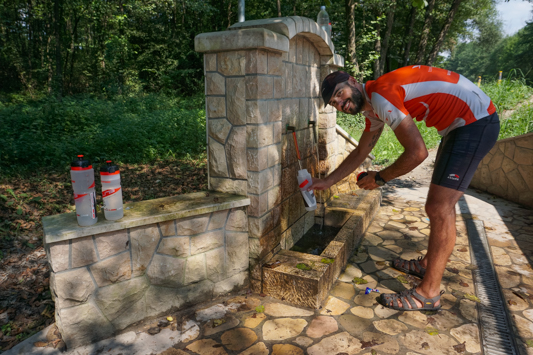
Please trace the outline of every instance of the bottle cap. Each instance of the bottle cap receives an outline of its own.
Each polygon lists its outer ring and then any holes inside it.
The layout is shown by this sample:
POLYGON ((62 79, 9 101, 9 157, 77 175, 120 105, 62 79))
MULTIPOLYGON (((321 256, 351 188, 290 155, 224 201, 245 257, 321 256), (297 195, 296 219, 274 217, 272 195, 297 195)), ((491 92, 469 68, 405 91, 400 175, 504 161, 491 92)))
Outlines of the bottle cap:
POLYGON ((106 165, 103 165, 100 169, 100 175, 115 175, 119 174, 119 167, 110 160, 106 160, 106 165))
POLYGON ((76 160, 72 161, 71 164, 71 170, 87 170, 92 168, 92 166, 89 160, 85 158, 84 159, 84 155, 78 155, 76 160))
POLYGON ((324 10, 326 9, 326 6, 320 6, 322 7, 319 9, 324 10))

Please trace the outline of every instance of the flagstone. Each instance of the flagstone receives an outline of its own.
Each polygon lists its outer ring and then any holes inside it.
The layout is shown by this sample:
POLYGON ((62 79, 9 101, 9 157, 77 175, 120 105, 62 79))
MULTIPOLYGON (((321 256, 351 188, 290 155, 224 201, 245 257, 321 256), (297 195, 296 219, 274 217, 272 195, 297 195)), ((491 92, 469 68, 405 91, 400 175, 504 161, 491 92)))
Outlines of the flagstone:
POLYGON ((356 354, 361 352, 361 342, 346 332, 343 332, 324 339, 321 342, 310 347, 307 350, 308 355, 315 355, 336 354, 343 353, 349 355, 356 354))
POLYGON ((196 311, 196 319, 199 321, 206 321, 214 319, 219 319, 223 318, 226 314, 227 310, 225 305, 220 304, 218 304, 207 308, 196 311))
POLYGON ((405 228, 406 228, 406 226, 405 224, 396 222, 392 220, 388 220, 390 221, 384 226, 385 229, 392 230, 399 230, 405 228))
POLYGON ((421 233, 427 236, 431 235, 430 234, 430 229, 426 228, 427 229, 421 229, 420 232, 421 233))
POLYGON ((368 257, 368 254, 363 252, 360 252, 356 254, 350 259, 350 262, 357 263, 361 263, 366 261, 368 257))
POLYGON ((404 311, 399 317, 398 315, 398 320, 405 323, 417 328, 421 329, 425 329, 428 325, 427 320, 427 316, 421 312, 409 311, 404 311))
POLYGON ((476 353, 481 352, 481 349, 479 337, 479 333, 478 324, 467 324, 450 330, 450 334, 456 339, 457 339, 459 343, 466 343, 466 351, 472 353, 476 353))
POLYGON ((383 242, 383 239, 372 233, 365 233, 361 244, 364 245, 371 245, 376 246, 383 242))
POLYGON ((214 326, 213 322, 209 321, 204 324, 203 330, 203 335, 205 336, 209 336, 220 332, 230 330, 228 329, 234 328, 239 325, 239 320, 237 319, 233 316, 228 316, 224 318, 225 322, 222 324, 218 326, 214 326))
POLYGON ((410 260, 413 259, 417 260, 418 258, 423 256, 424 255, 420 252, 419 252, 412 250, 408 250, 401 254, 400 257, 406 260, 410 260))
POLYGON ((453 347, 458 342, 445 334, 439 334, 438 336, 430 335, 424 331, 420 330, 415 330, 410 332, 399 335, 398 338, 403 345, 409 349, 421 354, 434 355, 457 355, 457 353, 453 347), (420 346, 425 343, 424 347, 420 346))
POLYGON ((383 241, 382 245, 384 246, 389 245, 393 245, 397 242, 394 240, 387 240, 383 241))
POLYGON ((308 324, 304 319, 279 318, 272 320, 267 320, 264 324, 262 330, 263 335, 263 339, 267 341, 270 340, 277 341, 291 338, 299 335, 308 324))
POLYGON ((376 261, 370 260, 360 265, 364 272, 368 274, 373 273, 379 270, 381 270, 387 267, 388 266, 384 263, 386 262, 378 262, 381 264, 377 264, 376 261))
POLYGON ((343 301, 331 296, 329 296, 327 300, 320 313, 320 314, 325 315, 340 315, 344 313, 350 306, 349 304, 343 301))
POLYGON ((526 256, 525 255, 511 252, 508 252, 508 254, 512 261, 516 264, 525 264, 529 263, 526 256))
POLYGON ((203 339, 194 342, 188 345, 186 349, 200 355, 228 355, 222 346, 222 345, 211 339, 203 339))
POLYGON ((350 314, 344 314, 338 318, 340 325, 348 332, 352 335, 358 337, 362 334, 364 330, 365 330, 372 325, 372 321, 368 319, 363 318, 350 314))
POLYGON ((374 321, 373 324, 376 329, 386 334, 392 335, 396 335, 400 333, 404 332, 408 330, 408 327, 404 324, 396 320, 390 319, 385 319, 387 320, 374 321))
POLYGON ((385 248, 386 248, 393 251, 393 252, 398 253, 398 254, 402 252, 403 250, 402 248, 396 245, 386 245, 385 248))
POLYGON ((504 289, 503 292, 504 297, 508 307, 510 311, 521 311, 527 309, 529 306, 529 302, 526 301, 514 293, 512 290, 508 289, 504 289))
POLYGON ((533 323, 526 319, 516 314, 512 314, 512 317, 514 321, 514 323, 518 330, 519 335, 524 338, 528 339, 533 338, 533 323))
POLYGON ((468 246, 458 246, 456 245, 453 252, 452 251, 452 255, 463 261, 467 263, 471 263, 470 254, 470 247, 468 246), (464 250, 466 251, 461 251, 464 250))
POLYGON ((529 264, 519 264, 517 265, 512 265, 511 268, 518 273, 524 276, 529 278, 533 277, 533 270, 529 264))
POLYGON ((380 232, 375 233, 384 240, 390 240, 399 239, 403 238, 403 234, 401 232, 392 230, 384 230, 380 232))
POLYGON ((298 336, 293 342, 305 348, 306 348, 313 343, 313 339, 303 336, 298 336))
POLYGON ((356 316, 367 319, 372 319, 374 316, 374 312, 371 308, 359 306, 357 306, 350 309, 350 311, 356 316))
POLYGON ((444 293, 446 294, 441 295, 441 306, 443 310, 447 310, 453 307, 455 304, 457 300, 457 298, 456 297, 449 293, 444 293))
POLYGON ((246 328, 238 328, 225 332, 221 337, 222 343, 227 349, 237 351, 244 349, 252 345, 257 339, 257 335, 253 330, 246 328))
POLYGON ((293 345, 287 344, 276 344, 274 345, 273 346, 273 350, 272 355, 304 355, 304 351, 300 348, 293 345))
POLYGON ((396 314, 400 312, 397 310, 392 309, 379 304, 374 308, 374 312, 376 316, 383 319, 391 317, 391 316, 396 314))
POLYGON ((362 278, 368 282, 365 284, 355 284, 355 287, 360 290, 366 290, 367 287, 376 289, 375 288, 377 287, 377 281, 374 277, 370 275, 367 275, 362 278))
POLYGON ((405 275, 406 274, 402 272, 391 267, 385 269, 377 271, 376 275, 381 279, 394 279, 401 275, 405 275))
POLYGON ((364 332, 362 338, 363 342, 369 342, 379 344, 372 346, 372 349, 376 351, 378 354, 383 353, 390 354, 394 354, 398 353, 399 349, 399 344, 397 340, 393 337, 388 335, 370 332, 364 332))
MULTIPOLYGON (((495 270, 498 276, 498 279, 502 288, 512 288, 518 286, 520 283, 521 278, 519 274, 515 271, 509 268, 505 267, 495 266, 495 270)), ((528 283, 525 277, 523 282, 528 283)), ((529 284, 533 285, 533 281, 529 284)))
POLYGON ((239 354, 240 355, 267 355, 269 354, 269 350, 263 342, 258 342, 260 343, 255 344, 249 348, 239 354))
POLYGON ((428 321, 436 328, 442 331, 445 331, 458 326, 464 323, 462 319, 450 311, 441 311, 436 314, 428 317, 428 321), (432 321, 429 320, 431 317, 432 321))
POLYGON ((370 307, 378 303, 376 299, 376 295, 372 293, 368 294, 365 294, 362 292, 354 298, 354 303, 358 305, 366 307, 370 307))
POLYGON ((343 273, 339 276, 338 280, 343 282, 347 282, 351 283, 355 276, 356 277, 361 277, 362 275, 362 271, 357 267, 349 263, 343 273))
POLYGON ((459 309, 462 316, 468 320, 473 322, 477 322, 478 321, 477 308, 476 303, 466 299, 461 299, 459 309))
POLYGON ((244 321, 244 326, 248 328, 256 328, 264 320, 268 317, 263 313, 253 313, 253 314, 246 317, 244 321))
POLYGON ((334 296, 340 297, 344 299, 350 300, 354 297, 355 293, 355 290, 353 284, 350 284, 342 282, 338 282, 333 288, 330 293, 333 297, 334 296))
POLYGON ((324 336, 335 332, 338 330, 338 326, 337 322, 333 317, 325 316, 318 316, 312 320, 309 327, 306 332, 306 335, 312 338, 320 338, 324 336))
POLYGON ((277 317, 306 317, 314 315, 314 311, 298 308, 278 303, 270 303, 265 305, 264 313, 270 316, 277 317))

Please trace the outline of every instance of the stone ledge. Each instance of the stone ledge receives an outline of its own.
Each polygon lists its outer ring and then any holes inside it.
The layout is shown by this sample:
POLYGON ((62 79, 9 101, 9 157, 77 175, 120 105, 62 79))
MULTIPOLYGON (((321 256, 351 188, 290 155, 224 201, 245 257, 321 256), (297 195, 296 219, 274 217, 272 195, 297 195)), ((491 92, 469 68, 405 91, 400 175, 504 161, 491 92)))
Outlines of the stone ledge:
POLYGON ((207 33, 200 34, 195 37, 195 51, 203 53, 213 52, 236 51, 250 49, 264 49, 282 52, 289 52, 289 42, 288 38, 282 35, 263 28, 250 28, 248 29, 240 29, 231 31, 227 31, 207 33))
POLYGON ((99 221, 90 227, 80 227, 77 223, 75 212, 44 217, 42 221, 45 238, 45 244, 47 244, 114 231, 188 217, 250 205, 250 199, 243 196, 210 191, 208 196, 203 192, 192 193, 158 199, 136 202, 124 205, 124 217, 117 221, 107 221, 102 212, 98 214, 99 221))

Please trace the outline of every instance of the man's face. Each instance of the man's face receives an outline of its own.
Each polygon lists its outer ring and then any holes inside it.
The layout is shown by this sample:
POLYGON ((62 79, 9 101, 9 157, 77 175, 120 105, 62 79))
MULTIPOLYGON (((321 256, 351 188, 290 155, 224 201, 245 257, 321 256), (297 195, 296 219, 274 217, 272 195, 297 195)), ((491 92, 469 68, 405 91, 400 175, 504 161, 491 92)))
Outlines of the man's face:
POLYGON ((328 104, 334 107, 339 111, 350 114, 354 115, 360 112, 364 105, 364 101, 361 91, 353 85, 347 81, 336 85, 335 90, 328 104))

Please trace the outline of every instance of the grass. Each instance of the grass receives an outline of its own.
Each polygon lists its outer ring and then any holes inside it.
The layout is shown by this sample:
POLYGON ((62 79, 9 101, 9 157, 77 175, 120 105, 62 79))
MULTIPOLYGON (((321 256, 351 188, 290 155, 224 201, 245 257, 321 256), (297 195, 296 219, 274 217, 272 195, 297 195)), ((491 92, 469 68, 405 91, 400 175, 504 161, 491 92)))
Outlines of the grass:
POLYGON ((40 169, 49 170, 68 170, 69 164, 78 154, 83 154, 98 165, 109 158, 120 164, 143 164, 166 159, 184 159, 194 157, 205 151, 205 116, 203 96, 184 99, 164 96, 159 94, 148 94, 131 97, 121 97, 110 100, 87 97, 66 97, 61 102, 53 98, 45 98, 38 100, 13 103, 0 103, 0 175, 23 174, 40 169))
MULTIPOLYGON (((527 85, 523 79, 511 76, 499 83, 496 81, 482 84, 481 88, 492 100, 497 109, 500 114, 505 110, 509 110, 515 108, 518 104, 523 103, 508 119, 502 120, 501 129, 499 139, 511 137, 527 133, 533 131, 533 104, 523 102, 533 96, 533 88, 527 85)), ((376 158, 373 164, 382 165, 389 164, 396 160, 404 150, 389 126, 385 125, 383 132, 372 152, 376 158)), ((337 115, 337 123, 356 139, 359 139, 365 127, 365 119, 361 114, 354 116, 338 112, 337 115)), ((424 123, 415 121, 424 140, 428 149, 437 147, 441 138, 436 129, 426 127, 424 123)))

